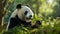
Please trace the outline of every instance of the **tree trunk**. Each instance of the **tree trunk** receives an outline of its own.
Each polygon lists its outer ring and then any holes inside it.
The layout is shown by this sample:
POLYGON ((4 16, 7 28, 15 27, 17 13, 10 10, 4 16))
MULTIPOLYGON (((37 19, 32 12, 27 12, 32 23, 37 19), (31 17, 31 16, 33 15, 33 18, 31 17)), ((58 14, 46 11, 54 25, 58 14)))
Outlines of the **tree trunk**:
POLYGON ((2 21, 2 17, 5 15, 4 12, 5 0, 0 0, 0 30, 2 33, 2 26, 3 28, 2 21))

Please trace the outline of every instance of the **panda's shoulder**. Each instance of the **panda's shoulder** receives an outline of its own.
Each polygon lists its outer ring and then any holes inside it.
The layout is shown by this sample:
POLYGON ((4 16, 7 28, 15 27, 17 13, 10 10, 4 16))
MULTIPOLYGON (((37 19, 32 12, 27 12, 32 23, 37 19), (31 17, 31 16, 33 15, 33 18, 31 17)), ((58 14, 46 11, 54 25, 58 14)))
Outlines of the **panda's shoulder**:
POLYGON ((17 19, 15 18, 10 18, 10 24, 13 24, 14 25, 18 23, 17 19))
POLYGON ((16 18, 15 17, 11 17, 10 20, 11 21, 15 20, 16 22, 16 18))

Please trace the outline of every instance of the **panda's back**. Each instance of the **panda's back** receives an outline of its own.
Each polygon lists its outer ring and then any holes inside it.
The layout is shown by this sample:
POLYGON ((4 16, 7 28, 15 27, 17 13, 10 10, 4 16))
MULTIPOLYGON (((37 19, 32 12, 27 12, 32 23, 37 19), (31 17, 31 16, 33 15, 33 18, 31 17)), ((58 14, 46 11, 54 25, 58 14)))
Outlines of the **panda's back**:
POLYGON ((10 18, 14 17, 13 18, 17 15, 18 12, 17 9, 12 13, 10 18))

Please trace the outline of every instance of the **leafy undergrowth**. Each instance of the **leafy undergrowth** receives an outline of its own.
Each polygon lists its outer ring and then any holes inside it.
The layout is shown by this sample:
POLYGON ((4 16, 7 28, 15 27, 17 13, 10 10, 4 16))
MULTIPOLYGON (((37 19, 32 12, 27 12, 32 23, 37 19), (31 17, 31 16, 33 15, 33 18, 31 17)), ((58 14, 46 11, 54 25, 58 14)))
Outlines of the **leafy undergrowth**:
POLYGON ((27 27, 23 27, 23 26, 16 27, 4 33, 5 34, 60 34, 60 17, 54 18, 48 17, 48 19, 42 19, 44 18, 40 19, 39 17, 37 17, 31 21, 34 22, 37 20, 41 20, 42 24, 40 25, 39 26, 39 27, 31 30, 27 27))
POLYGON ((5 32, 2 34, 30 34, 30 30, 29 32, 28 27, 18 26, 5 32))

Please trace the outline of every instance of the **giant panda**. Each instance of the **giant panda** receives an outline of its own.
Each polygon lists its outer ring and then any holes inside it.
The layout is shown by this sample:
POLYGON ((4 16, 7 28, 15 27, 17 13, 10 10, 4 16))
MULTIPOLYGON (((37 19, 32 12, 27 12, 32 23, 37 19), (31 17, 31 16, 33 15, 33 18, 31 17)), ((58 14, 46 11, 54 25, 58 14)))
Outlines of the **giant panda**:
MULTIPOLYGON (((6 30, 8 30, 15 27, 16 26, 23 24, 24 25, 27 27, 31 27, 31 19, 33 18, 34 14, 33 12, 28 5, 24 6, 23 6, 20 4, 19 3, 16 7, 16 8, 13 13, 12 13, 10 18, 9 21, 8 25, 7 26, 6 30)), ((35 25, 34 26, 35 28, 35 25)), ((32 26, 32 28, 33 28, 33 27, 32 26)))
POLYGON ((15 26, 23 24, 26 26, 31 26, 31 22, 30 24, 32 18, 33 18, 34 13, 32 11, 29 7, 28 5, 24 6, 23 6, 20 4, 19 3, 16 7, 16 8, 13 13, 12 13, 8 24, 6 30, 8 30, 15 27, 15 26))

